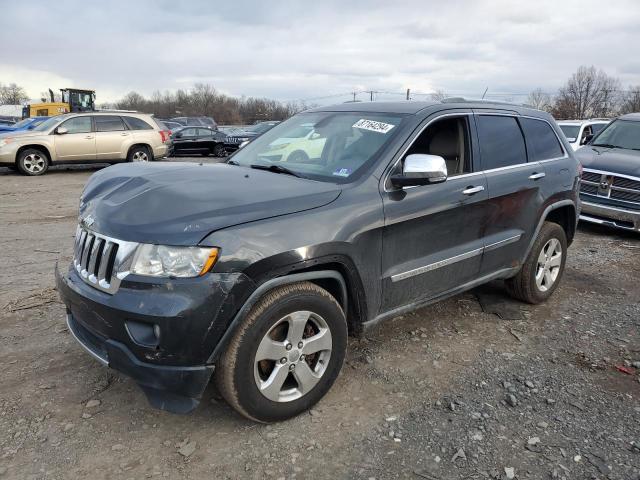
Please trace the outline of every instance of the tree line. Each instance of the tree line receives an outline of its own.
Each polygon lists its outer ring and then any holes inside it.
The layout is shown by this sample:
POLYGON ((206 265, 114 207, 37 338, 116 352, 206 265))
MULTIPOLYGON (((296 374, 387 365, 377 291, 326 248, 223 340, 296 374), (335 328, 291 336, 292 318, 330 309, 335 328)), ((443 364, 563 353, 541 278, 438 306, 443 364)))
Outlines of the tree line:
POLYGON ((554 95, 537 88, 528 95, 527 104, 550 113, 558 120, 564 119, 609 118, 626 113, 640 112, 640 85, 630 86, 624 90, 619 79, 609 75, 594 66, 580 66, 554 95))
POLYGON ((282 102, 265 98, 243 97, 237 98, 218 92, 212 85, 199 83, 189 90, 180 89, 174 92, 167 91, 163 93, 156 91, 148 98, 134 91, 129 93, 114 105, 117 109, 135 110, 153 114, 160 118, 168 118, 180 116, 211 116, 220 124, 250 124, 263 120, 282 120, 310 107, 303 102, 282 102))

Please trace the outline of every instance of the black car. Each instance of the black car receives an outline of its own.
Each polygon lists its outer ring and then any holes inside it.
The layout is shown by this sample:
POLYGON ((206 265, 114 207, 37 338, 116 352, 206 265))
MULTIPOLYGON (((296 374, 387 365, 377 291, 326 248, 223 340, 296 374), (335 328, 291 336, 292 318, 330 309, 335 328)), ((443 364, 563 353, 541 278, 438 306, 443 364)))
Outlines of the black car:
POLYGON ((348 333, 358 334, 375 324, 496 279, 505 279, 508 293, 531 304, 546 301, 559 285, 577 224, 580 164, 550 114, 510 104, 459 101, 455 102, 358 103, 319 108, 296 115, 239 150, 226 164, 124 164, 101 170, 90 178, 82 195, 73 261, 67 272, 56 274, 58 290, 66 306, 69 330, 96 360, 134 378, 154 406, 179 413, 194 409, 212 376, 225 399, 242 415, 264 423, 285 419, 308 409, 327 393, 340 371, 345 357, 348 333), (305 161, 265 161, 262 156, 278 147, 305 151, 305 161), (300 139, 292 134, 309 125, 314 129, 300 139))
POLYGON ((164 126, 166 126, 166 129, 172 132, 176 131, 180 129, 184 128, 184 125, 174 121, 170 120, 160 119, 155 119, 161 121, 164 126))
POLYGON ((226 155, 225 143, 228 135, 211 128, 205 127, 183 127, 171 133, 172 146, 171 154, 178 154, 189 155, 198 154, 206 156, 211 155, 218 157, 222 157, 226 155))
POLYGON ((169 119, 169 120, 180 124, 184 126, 202 126, 209 127, 214 129, 217 128, 217 124, 212 117, 201 116, 199 117, 176 117, 169 119))
POLYGON ((254 132, 251 132, 241 128, 235 127, 219 127, 219 130, 226 134, 225 145, 227 152, 231 153, 238 149, 243 143, 251 141, 259 135, 254 132))
POLYGON ((582 208, 580 219, 587 222, 606 225, 626 230, 640 232, 640 112, 621 116, 610 123, 585 146, 576 151, 576 156, 583 166, 583 172, 580 193, 582 208))

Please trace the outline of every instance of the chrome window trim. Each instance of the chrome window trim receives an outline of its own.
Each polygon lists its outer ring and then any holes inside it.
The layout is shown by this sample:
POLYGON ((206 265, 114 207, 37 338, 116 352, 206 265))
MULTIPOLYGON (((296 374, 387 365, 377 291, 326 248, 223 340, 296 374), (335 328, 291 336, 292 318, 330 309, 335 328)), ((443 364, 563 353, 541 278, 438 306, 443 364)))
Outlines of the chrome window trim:
MULTIPOLYGON (((444 183, 450 179, 462 178, 480 174, 489 173, 510 169, 526 165, 542 164, 570 158, 568 152, 558 134, 552 124, 547 119, 525 115, 521 115, 516 113, 482 112, 463 112, 461 113, 449 113, 437 116, 425 124, 415 136, 411 142, 402 152, 398 158, 388 170, 385 176, 383 184, 383 191, 387 193, 398 191, 398 189, 388 189, 387 185, 392 172, 421 134, 434 122, 447 117, 461 117, 465 116, 470 117, 478 115, 493 116, 504 116, 516 118, 524 118, 541 121, 547 123, 556 137, 560 145, 563 152, 563 156, 512 165, 462 174, 449 177, 444 183)), ((405 187, 399 190, 406 190, 418 187, 419 186, 405 187)), ((523 132, 523 138, 525 142, 526 149, 526 138, 523 132)))

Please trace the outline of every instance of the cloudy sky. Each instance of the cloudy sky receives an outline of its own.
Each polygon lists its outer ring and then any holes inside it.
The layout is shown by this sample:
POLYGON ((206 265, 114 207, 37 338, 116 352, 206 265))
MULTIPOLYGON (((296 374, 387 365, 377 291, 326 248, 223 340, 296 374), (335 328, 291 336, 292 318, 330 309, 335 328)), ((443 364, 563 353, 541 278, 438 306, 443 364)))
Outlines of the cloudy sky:
MULTIPOLYGON (((619 78, 624 86, 640 84, 640 0, 589 1, 542 0, 530 1, 361 1, 212 1, 116 0, 96 2, 64 0, 3 1, 0 16, 0 83, 17 82, 35 99, 43 90, 71 86, 97 89, 98 103, 115 100, 132 90, 148 95, 155 90, 187 88, 197 82, 209 83, 228 94, 325 103, 347 100, 351 91, 377 90, 376 99, 398 99, 410 87, 415 94, 442 90, 451 95, 481 96, 487 86, 489 96, 518 99, 520 95, 538 87, 553 93, 580 64, 594 65, 619 78)), ((368 94, 359 93, 357 98, 368 99, 368 94)))

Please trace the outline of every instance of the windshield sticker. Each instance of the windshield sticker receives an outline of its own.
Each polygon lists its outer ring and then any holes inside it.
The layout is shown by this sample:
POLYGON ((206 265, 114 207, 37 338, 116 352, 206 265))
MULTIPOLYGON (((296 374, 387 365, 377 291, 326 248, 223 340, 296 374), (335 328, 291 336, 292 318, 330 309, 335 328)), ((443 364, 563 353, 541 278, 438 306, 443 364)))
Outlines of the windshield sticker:
POLYGON ((352 172, 352 170, 348 168, 341 168, 333 172, 333 175, 337 176, 346 177, 350 176, 350 175, 352 172))
POLYGON ((389 132, 396 125, 370 120, 365 119, 361 119, 355 123, 352 128, 355 128, 372 131, 385 134, 389 132))

